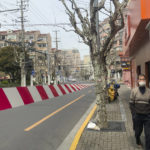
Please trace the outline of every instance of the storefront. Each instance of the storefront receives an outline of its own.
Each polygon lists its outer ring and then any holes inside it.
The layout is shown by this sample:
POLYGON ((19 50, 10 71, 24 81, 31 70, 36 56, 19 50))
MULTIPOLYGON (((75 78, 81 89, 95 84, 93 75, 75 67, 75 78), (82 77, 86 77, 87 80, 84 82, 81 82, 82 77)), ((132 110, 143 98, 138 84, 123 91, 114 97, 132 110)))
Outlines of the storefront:
POLYGON ((121 57, 120 55, 121 61, 122 73, 123 71, 122 76, 123 80, 125 84, 130 86, 131 82, 130 74, 131 76, 130 70, 131 70, 129 57, 125 57, 121 55, 121 57))
POLYGON ((128 7, 128 10, 126 18, 127 19, 126 22, 125 30, 123 42, 124 46, 123 45, 124 53, 124 57, 128 57, 130 62, 130 76, 128 80, 130 81, 130 86, 134 87, 136 86, 137 78, 138 74, 141 74, 142 73, 146 75, 147 83, 148 87, 150 84, 150 36, 149 32, 150 28, 150 10, 149 8, 150 4, 150 0, 130 0, 128 7))

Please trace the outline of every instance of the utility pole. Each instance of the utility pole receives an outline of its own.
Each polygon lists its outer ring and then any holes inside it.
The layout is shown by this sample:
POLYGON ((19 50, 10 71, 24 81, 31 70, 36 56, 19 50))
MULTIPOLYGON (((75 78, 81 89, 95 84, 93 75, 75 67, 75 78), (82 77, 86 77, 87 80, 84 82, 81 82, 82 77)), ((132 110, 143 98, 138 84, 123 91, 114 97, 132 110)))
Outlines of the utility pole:
POLYGON ((58 50, 58 42, 61 42, 59 41, 58 40, 58 34, 59 30, 56 30, 54 31, 56 36, 55 37, 55 41, 54 41, 56 45, 56 50, 58 50))
POLYGON ((48 67, 47 65, 48 69, 48 85, 50 85, 50 57, 49 50, 47 50, 47 61, 48 65, 47 63, 48 67))
POLYGON ((23 8, 24 10, 23 5, 24 7, 24 1, 22 0, 20 2, 21 16, 21 36, 22 48, 21 46, 22 49, 20 61, 21 71, 21 86, 26 86, 26 79, 25 64, 25 38, 24 23, 24 13, 23 8))
MULTIPOLYGON (((57 60, 58 62, 57 58, 58 46, 58 42, 60 42, 58 39, 58 30, 56 30, 54 31, 56 36, 55 37, 55 41, 54 41, 56 45, 56 50, 54 56, 54 77, 55 75, 54 80, 56 79, 56 65, 58 67, 58 63, 57 60)), ((58 68, 57 68, 57 69, 58 69, 58 68)))
POLYGON ((20 61, 21 73, 21 86, 26 86, 26 80, 25 65, 25 48, 24 33, 24 15, 23 8, 24 10, 23 5, 23 0, 21 0, 20 5, 20 9, 15 9, 1 10, 0 13, 6 12, 10 11, 8 12, 12 11, 16 11, 21 10, 21 28, 22 32, 21 36, 22 42, 22 48, 20 61))

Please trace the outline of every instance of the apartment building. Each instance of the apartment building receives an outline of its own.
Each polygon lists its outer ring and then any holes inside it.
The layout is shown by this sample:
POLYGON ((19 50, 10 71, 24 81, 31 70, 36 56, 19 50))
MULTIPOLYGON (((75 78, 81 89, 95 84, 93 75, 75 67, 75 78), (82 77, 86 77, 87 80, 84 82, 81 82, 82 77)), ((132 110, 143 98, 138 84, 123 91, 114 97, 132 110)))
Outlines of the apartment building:
MULTIPOLYGON (((120 58, 119 53, 123 51, 122 45, 123 33, 123 29, 121 30, 116 34, 115 38, 110 54, 110 56, 108 56, 108 64, 111 65, 107 68, 109 68, 111 73, 110 72, 110 77, 119 80, 121 79, 122 73, 121 62, 120 58)), ((109 18, 107 18, 102 22, 100 22, 99 27, 100 37, 101 45, 107 37, 109 32, 110 32, 109 18)))
POLYGON ((80 70, 84 71, 82 73, 84 77, 84 79, 89 80, 94 79, 94 72, 92 64, 91 59, 89 55, 85 55, 83 59, 83 62, 81 66, 83 68, 80 70))
POLYGON ((62 50, 58 53, 60 61, 60 64, 59 64, 61 71, 61 75, 65 77, 69 77, 71 76, 73 78, 78 78, 80 77, 81 63, 80 55, 79 50, 75 49, 71 49, 73 50, 62 50))
MULTIPOLYGON (((39 83, 41 83, 43 77, 47 75, 48 69, 47 53, 48 54, 50 54, 51 50, 51 38, 50 34, 41 34, 40 31, 27 31, 26 30, 24 39, 25 41, 25 48, 29 56, 31 60, 32 58, 33 64, 32 72, 34 72, 36 76, 36 81, 39 83)), ((7 31, 1 31, 0 34, 0 48, 11 45, 21 46, 22 36, 22 34, 21 30, 9 30, 7 31)))

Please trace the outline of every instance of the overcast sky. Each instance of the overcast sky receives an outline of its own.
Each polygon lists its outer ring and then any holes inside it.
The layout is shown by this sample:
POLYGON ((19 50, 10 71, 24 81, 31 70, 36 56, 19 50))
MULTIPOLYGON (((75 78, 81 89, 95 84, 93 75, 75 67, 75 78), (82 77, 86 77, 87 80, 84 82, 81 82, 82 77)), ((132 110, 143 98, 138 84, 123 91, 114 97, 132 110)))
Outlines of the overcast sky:
MULTIPOLYGON (((69 23, 69 21, 68 17, 65 12, 65 10, 62 4, 59 0, 29 0, 29 6, 25 8, 28 10, 25 12, 26 20, 27 20, 26 24, 46 24, 65 23, 69 23)), ((78 36, 73 32, 66 32, 62 29, 57 27, 51 26, 39 26, 29 27, 25 26, 25 30, 40 30, 42 34, 43 33, 50 33, 53 41, 55 41, 55 35, 54 30, 59 30, 58 35, 59 41, 59 49, 70 49, 74 48, 79 50, 82 58, 84 54, 85 55, 89 54, 89 48, 85 44, 78 42, 80 41, 78 36)), ((4 13, 0 13, 0 22, 2 25, 5 24, 5 25, 19 21, 20 13, 20 12, 6 12, 4 13)), ((13 9, 18 8, 17 4, 17 0, 1 0, 0 3, 0 10, 11 9, 13 9)), ((76 0, 77 4, 88 9, 88 4, 89 0, 76 0)), ((13 29, 20 29, 20 27, 14 27, 4 26, 6 27, 1 26, 0 31, 4 30, 13 29)), ((55 47, 55 43, 53 42, 52 42, 52 47, 56 48, 55 47)))

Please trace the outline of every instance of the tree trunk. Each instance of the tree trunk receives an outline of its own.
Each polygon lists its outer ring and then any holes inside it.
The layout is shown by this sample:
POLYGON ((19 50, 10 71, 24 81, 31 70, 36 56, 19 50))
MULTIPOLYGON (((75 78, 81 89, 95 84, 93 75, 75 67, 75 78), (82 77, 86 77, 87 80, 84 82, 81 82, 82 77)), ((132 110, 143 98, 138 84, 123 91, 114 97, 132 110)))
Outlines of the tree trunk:
POLYGON ((110 83, 111 79, 111 72, 110 65, 108 65, 107 68, 108 76, 107 83, 110 83))
POLYGON ((94 120, 97 126, 99 126, 101 128, 106 128, 108 127, 107 118, 106 106, 107 100, 107 76, 106 61, 104 60, 105 59, 99 56, 96 56, 93 61, 94 72, 95 80, 96 95, 96 99, 97 109, 95 120, 94 120))

